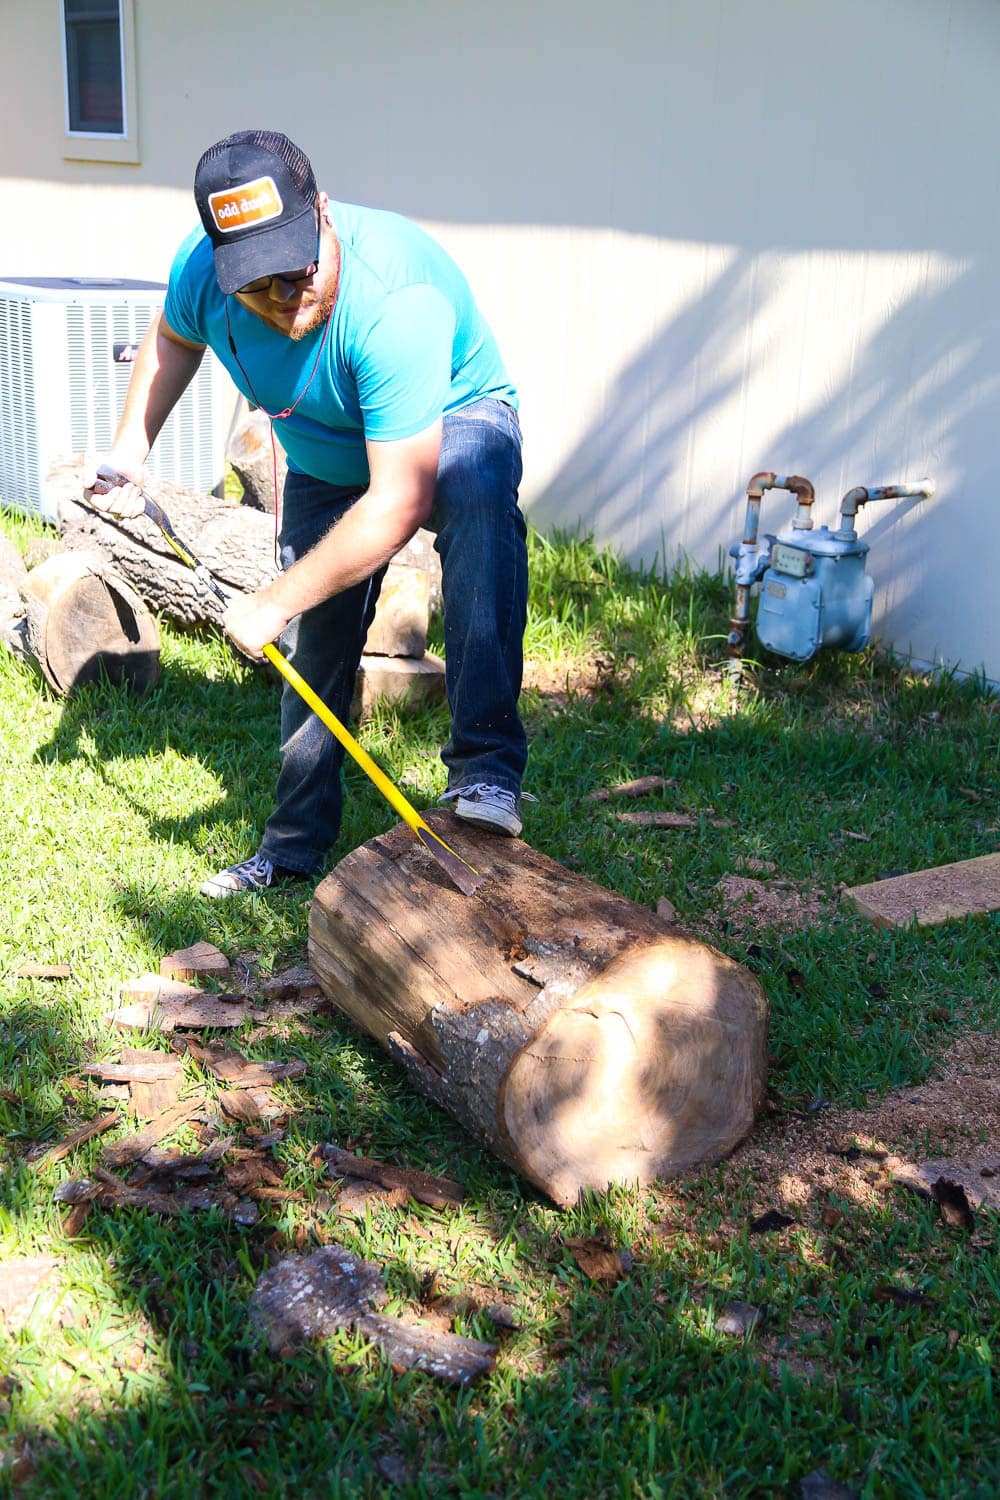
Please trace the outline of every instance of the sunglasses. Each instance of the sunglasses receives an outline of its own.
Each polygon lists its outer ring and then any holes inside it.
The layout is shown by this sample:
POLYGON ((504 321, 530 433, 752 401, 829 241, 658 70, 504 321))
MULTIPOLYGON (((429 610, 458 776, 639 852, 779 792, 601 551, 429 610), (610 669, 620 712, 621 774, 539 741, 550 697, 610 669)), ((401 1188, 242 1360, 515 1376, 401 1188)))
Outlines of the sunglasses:
POLYGON ((317 212, 317 242, 316 257, 310 265, 300 270, 274 273, 256 278, 237 289, 237 295, 243 294, 248 295, 260 293, 269 290, 271 285, 275 280, 293 284, 304 281, 315 275, 319 267, 320 252, 321 222, 317 212))

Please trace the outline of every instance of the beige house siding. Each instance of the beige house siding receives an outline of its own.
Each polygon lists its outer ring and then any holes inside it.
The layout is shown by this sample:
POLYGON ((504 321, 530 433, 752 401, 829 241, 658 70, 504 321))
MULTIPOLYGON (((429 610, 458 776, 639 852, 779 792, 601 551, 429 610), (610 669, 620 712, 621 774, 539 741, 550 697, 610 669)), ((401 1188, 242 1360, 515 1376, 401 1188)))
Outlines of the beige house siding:
MULTIPOLYGON (((526 441, 525 506, 539 526, 581 527, 639 560, 683 554, 712 567, 741 530, 746 480, 759 468, 807 474, 817 487, 817 521, 832 523, 847 488, 933 475, 939 491, 931 503, 873 505, 860 519, 871 545, 877 632, 903 652, 1000 676, 1000 543, 996 521, 1000 379, 1000 193, 995 142, 1000 138, 1000 7, 988 0, 622 0, 616 8, 586 0, 340 4, 291 0, 282 13, 263 3, 134 0, 139 164, 65 160, 59 3, 4 0, 9 45, 0 54, 0 185, 4 207, 0 275, 106 274, 165 279, 173 247, 194 221, 189 184, 200 149, 229 130, 256 123, 283 127, 307 149, 332 196, 396 208, 424 221, 460 258, 493 322, 522 395, 526 441)), ((766 498, 762 529, 777 530, 792 516, 786 496, 766 498)))

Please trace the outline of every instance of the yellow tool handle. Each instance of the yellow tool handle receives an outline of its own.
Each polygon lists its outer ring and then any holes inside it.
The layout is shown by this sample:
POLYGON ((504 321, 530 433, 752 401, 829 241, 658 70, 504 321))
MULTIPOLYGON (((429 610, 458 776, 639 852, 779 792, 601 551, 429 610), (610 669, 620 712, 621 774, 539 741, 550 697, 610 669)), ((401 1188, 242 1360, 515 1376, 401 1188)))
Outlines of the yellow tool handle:
POLYGON ((297 692, 371 779, 396 811, 413 830, 428 829, 428 825, 363 748, 302 677, 273 644, 263 646, 263 653, 297 692))

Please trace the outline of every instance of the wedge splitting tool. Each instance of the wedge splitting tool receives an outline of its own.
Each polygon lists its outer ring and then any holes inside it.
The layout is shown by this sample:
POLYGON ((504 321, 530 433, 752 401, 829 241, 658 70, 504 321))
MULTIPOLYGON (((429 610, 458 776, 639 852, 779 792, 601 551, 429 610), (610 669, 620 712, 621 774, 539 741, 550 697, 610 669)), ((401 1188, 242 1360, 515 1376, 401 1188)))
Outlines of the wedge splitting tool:
MULTIPOLYGON (((263 646, 264 655, 319 718, 356 762, 463 894, 471 896, 485 879, 431 829, 422 817, 274 644, 263 646)), ((196 579, 222 603, 228 606, 230 598, 211 572, 178 537, 167 515, 155 501, 143 492, 144 512, 157 527, 178 558, 195 573, 196 579)), ((103 464, 98 470, 95 491, 104 493, 132 481, 103 464)))

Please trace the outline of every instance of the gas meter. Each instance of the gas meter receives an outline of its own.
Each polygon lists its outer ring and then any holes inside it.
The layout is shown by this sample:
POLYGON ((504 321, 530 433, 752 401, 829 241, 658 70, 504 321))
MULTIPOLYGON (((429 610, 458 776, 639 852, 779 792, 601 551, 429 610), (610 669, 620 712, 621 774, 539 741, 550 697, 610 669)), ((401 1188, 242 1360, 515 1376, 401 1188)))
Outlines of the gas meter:
POLYGON ((873 583, 865 570, 869 545, 858 538, 854 523, 859 508, 870 501, 890 499, 927 499, 935 492, 931 480, 920 480, 913 484, 851 489, 841 501, 839 529, 832 531, 825 525, 813 530, 814 486, 804 477, 757 473, 748 486, 744 539, 729 550, 736 561, 734 614, 727 639, 728 655, 738 660, 744 652, 749 621, 749 603, 752 586, 761 584, 755 633, 767 650, 796 661, 807 661, 823 648, 860 652, 870 639, 873 583), (797 512, 789 529, 757 540, 762 494, 769 489, 785 489, 797 497, 797 512))

